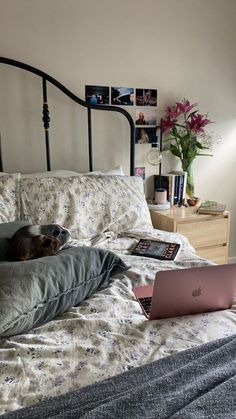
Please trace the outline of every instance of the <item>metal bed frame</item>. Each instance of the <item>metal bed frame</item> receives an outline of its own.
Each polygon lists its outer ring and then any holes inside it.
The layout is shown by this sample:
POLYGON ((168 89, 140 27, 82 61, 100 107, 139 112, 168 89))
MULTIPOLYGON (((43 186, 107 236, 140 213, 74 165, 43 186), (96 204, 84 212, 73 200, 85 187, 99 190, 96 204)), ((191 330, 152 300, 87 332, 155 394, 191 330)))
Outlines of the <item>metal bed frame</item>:
MULTIPOLYGON (((93 170, 92 140, 92 127, 91 110, 119 112, 125 116, 129 123, 130 129, 130 175, 134 176, 135 158, 135 149, 134 126, 134 122, 130 114, 124 109, 117 106, 103 105, 92 105, 84 101, 69 90, 57 80, 46 73, 30 65, 5 57, 0 57, 0 63, 17 67, 32 73, 38 76, 42 79, 42 89, 43 103, 42 118, 45 135, 45 148, 46 154, 47 170, 50 171, 51 167, 50 150, 49 137, 50 119, 47 92, 47 83, 50 83, 56 87, 76 103, 83 107, 87 107, 88 136, 88 149, 89 167, 89 171, 93 170)), ((0 171, 3 171, 3 160, 1 148, 1 143, 0 145, 0 171)))

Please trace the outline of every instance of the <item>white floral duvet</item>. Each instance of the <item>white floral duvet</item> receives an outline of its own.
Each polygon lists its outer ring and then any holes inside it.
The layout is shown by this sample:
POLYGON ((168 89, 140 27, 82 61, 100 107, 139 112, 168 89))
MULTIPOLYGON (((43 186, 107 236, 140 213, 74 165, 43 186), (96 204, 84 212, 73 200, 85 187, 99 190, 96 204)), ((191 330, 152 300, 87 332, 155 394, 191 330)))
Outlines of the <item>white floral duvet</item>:
MULTIPOLYGON (((46 397, 59 395, 71 390, 105 379, 133 368, 196 345, 227 336, 236 332, 236 305, 230 310, 152 321, 146 319, 132 293, 132 285, 152 283, 158 270, 199 266, 211 263, 197 257, 185 238, 177 234, 161 232, 157 230, 131 231, 125 235, 119 236, 114 233, 99 236, 94 244, 111 250, 118 254, 131 268, 123 274, 117 275, 109 287, 95 294, 90 298, 54 320, 24 335, 0 339, 0 413, 31 405, 46 397), (131 247, 140 237, 158 238, 169 241, 176 241, 182 243, 182 250, 176 262, 164 262, 142 257, 130 256, 129 251, 131 247)), ((89 241, 84 241, 84 245, 91 245, 89 241)))

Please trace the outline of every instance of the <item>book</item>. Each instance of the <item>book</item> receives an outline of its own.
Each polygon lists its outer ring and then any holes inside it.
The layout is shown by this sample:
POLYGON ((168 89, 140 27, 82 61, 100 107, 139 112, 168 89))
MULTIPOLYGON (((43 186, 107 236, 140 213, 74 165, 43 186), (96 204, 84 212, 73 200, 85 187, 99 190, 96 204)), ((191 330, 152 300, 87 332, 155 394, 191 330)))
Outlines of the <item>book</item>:
POLYGON ((179 253, 180 249, 180 244, 168 242, 159 241, 148 239, 140 239, 131 252, 132 255, 147 257, 154 258, 161 260, 175 260, 177 257, 179 253))
POLYGON ((178 196, 178 203, 181 204, 183 200, 183 196, 184 182, 184 175, 179 175, 179 181, 178 196))
POLYGON ((217 215, 221 214, 225 211, 226 207, 226 205, 224 204, 218 203, 214 201, 204 201, 199 207, 197 211, 198 213, 202 214, 217 215))
POLYGON ((171 206, 175 205, 174 204, 174 197, 175 181, 175 176, 176 175, 172 174, 167 175, 169 176, 169 201, 171 206))
POLYGON ((178 201, 174 203, 182 203, 186 196, 186 190, 187 176, 187 172, 183 171, 172 171, 169 173, 178 177, 177 181, 178 185, 177 189, 178 193, 178 199, 176 195, 176 201, 178 201))
POLYGON ((174 175, 174 203, 173 201, 174 205, 178 204, 178 199, 179 191, 178 193, 179 183, 179 177, 178 175, 174 175))
POLYGON ((175 205, 181 203, 183 198, 182 199, 183 187, 183 177, 184 176, 171 173, 171 174, 168 175, 172 177, 172 186, 171 201, 171 205, 175 205))

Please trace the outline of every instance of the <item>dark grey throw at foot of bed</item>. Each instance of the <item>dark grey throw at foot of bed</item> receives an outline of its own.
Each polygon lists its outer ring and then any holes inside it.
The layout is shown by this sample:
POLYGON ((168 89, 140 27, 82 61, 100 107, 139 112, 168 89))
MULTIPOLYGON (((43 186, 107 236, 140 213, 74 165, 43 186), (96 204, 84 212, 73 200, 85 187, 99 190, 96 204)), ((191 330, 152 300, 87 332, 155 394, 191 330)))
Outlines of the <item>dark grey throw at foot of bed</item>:
POLYGON ((58 397, 49 399, 34 406, 4 415, 2 418, 7 419, 73 418, 94 419, 118 418, 122 419, 143 418, 202 419, 207 418, 236 419, 236 335, 205 344, 132 370, 104 381, 58 397))

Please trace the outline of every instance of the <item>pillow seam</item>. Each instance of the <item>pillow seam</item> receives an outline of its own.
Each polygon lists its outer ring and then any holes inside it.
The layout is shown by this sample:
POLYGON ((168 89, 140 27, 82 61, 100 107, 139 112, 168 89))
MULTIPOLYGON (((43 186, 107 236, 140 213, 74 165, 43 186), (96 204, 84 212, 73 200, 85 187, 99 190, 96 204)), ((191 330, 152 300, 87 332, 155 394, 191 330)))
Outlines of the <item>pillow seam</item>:
MULTIPOLYGON (((4 327, 4 331, 0 329, 0 335, 5 332, 11 323, 15 322, 15 321, 23 316, 27 316, 28 315, 32 312, 37 310, 41 304, 45 306, 48 303, 54 301, 64 295, 72 291, 80 288, 84 283, 88 283, 94 280, 99 278, 103 275, 109 272, 116 266, 121 268, 126 269, 126 266, 124 266, 118 263, 113 263, 113 265, 112 266, 97 277, 93 277, 86 281, 83 281, 82 283, 75 287, 68 289, 65 291, 40 303, 38 303, 29 311, 21 314, 13 320, 9 321, 4 327)), ((83 299, 81 302, 84 301, 83 299)), ((53 320, 52 318, 50 321, 53 320)), ((86 296, 85 299, 87 298, 86 296)), ((39 326, 34 326, 37 327, 39 326)))

